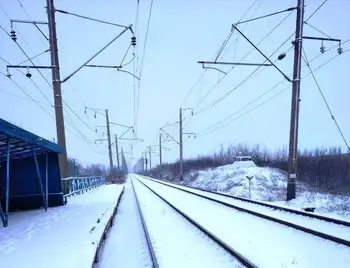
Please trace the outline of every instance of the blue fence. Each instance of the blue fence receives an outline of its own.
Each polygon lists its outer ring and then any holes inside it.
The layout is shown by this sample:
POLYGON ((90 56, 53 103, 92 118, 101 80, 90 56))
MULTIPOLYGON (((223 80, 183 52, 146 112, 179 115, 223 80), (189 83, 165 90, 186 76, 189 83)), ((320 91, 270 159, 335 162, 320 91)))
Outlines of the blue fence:
POLYGON ((81 194, 84 193, 84 192, 102 185, 106 183, 106 178, 101 176, 93 176, 89 177, 71 177, 62 179, 63 189, 67 189, 67 193, 63 196, 66 198, 73 195, 77 194, 81 194))

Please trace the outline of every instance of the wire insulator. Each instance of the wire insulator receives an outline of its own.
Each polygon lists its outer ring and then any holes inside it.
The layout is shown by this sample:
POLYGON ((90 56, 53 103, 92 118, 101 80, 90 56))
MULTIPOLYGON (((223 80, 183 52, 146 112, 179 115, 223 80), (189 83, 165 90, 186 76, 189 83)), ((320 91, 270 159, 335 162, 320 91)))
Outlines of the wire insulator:
POLYGON ((339 46, 337 50, 337 51, 340 56, 343 52, 343 48, 341 47, 341 43, 339 43, 339 46))
POLYGON ((16 32, 12 29, 10 32, 11 39, 16 42, 17 38, 16 36, 16 32))
POLYGON ((131 44, 132 46, 136 46, 136 38, 137 37, 133 36, 131 38, 131 44))
POLYGON ((324 53, 326 49, 322 41, 320 49, 321 54, 322 53, 324 53))

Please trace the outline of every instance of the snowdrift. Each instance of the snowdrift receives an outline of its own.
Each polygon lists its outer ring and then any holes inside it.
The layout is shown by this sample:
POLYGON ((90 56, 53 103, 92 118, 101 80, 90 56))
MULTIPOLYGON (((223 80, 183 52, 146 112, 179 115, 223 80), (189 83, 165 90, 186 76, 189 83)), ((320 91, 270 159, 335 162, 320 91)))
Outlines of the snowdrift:
POLYGON ((249 181, 247 177, 252 176, 251 185, 251 198, 253 199, 267 201, 275 201, 284 200, 286 191, 287 181, 287 174, 279 169, 263 167, 257 167, 253 161, 241 161, 206 171, 198 171, 190 173, 190 175, 185 178, 184 184, 213 191, 217 191, 249 198, 249 181))
POLYGON ((203 171, 198 171, 192 172, 185 177, 184 181, 179 181, 178 183, 207 190, 221 192, 228 194, 252 199, 256 200, 273 202, 279 205, 296 208, 301 210, 307 207, 315 207, 315 212, 323 214, 331 217, 335 217, 346 220, 350 219, 350 196, 340 196, 323 193, 319 193, 313 189, 299 182, 297 185, 297 199, 286 202, 287 177, 287 173, 279 169, 266 167, 258 167, 251 161, 241 161, 235 163, 203 171), (249 190, 249 181, 247 177, 253 176, 249 190))

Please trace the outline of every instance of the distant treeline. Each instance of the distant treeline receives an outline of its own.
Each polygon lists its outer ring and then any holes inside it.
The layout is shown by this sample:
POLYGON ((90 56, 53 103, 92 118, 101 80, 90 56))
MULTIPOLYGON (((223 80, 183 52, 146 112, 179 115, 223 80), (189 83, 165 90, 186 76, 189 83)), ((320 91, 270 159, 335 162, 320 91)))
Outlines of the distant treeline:
MULTIPOLYGON (((311 150, 306 150, 299 152, 298 165, 298 180, 319 191, 338 193, 350 193, 350 154, 342 154, 341 147, 333 147, 331 148, 318 148, 311 150)), ((288 152, 287 148, 280 149, 274 152, 272 152, 258 145, 253 146, 249 146, 245 144, 233 144, 226 149, 222 148, 213 154, 185 160, 183 164, 184 175, 192 171, 218 167, 224 165, 233 163, 236 156, 241 155, 249 155, 258 166, 279 168, 287 172, 288 168, 288 152)), ((161 175, 174 179, 179 177, 179 162, 174 163, 168 163, 158 166, 151 171, 152 175, 158 177, 161 175)))
POLYGON ((79 161, 75 159, 70 158, 68 159, 69 171, 69 176, 73 177, 78 176, 102 176, 112 181, 112 180, 117 183, 121 183, 125 182, 125 178, 128 173, 128 169, 126 163, 126 162, 123 164, 121 169, 119 171, 117 167, 113 167, 111 170, 104 165, 100 164, 94 164, 83 166, 79 161))

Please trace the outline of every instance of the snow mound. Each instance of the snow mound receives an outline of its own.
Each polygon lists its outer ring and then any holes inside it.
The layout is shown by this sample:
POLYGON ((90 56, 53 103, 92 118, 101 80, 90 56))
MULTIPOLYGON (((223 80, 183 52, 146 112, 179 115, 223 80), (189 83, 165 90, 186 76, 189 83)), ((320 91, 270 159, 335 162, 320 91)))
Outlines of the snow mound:
POLYGON ((256 164, 252 161, 238 161, 231 164, 230 164, 223 166, 217 168, 217 169, 224 170, 238 169, 243 168, 249 168, 256 167, 256 164))
POLYGON ((287 181, 287 176, 285 172, 278 169, 265 167, 257 167, 253 161, 239 161, 234 163, 216 168, 211 170, 205 171, 192 172, 189 177, 185 178, 184 184, 199 188, 226 193, 233 195, 255 199, 257 200, 272 201, 284 200, 285 196, 287 181), (249 181, 247 177, 253 177, 250 182, 251 186, 250 187, 251 192, 249 195, 249 181))

